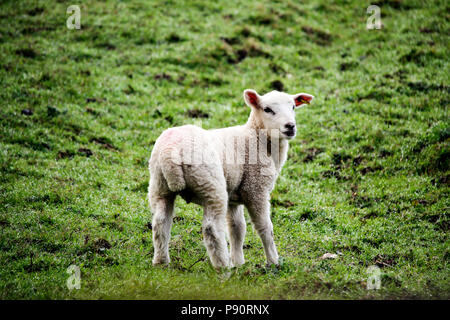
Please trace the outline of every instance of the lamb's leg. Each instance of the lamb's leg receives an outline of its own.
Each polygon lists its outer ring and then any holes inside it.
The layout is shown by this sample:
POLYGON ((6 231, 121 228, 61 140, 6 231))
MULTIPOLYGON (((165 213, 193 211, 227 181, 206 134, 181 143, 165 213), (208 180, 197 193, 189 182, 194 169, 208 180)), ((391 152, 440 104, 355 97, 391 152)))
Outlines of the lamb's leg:
POLYGON ((152 199, 151 202, 153 214, 152 228, 153 232, 153 238, 154 250, 153 265, 165 264, 169 264, 170 260, 169 253, 169 248, 170 232, 173 219, 174 196, 161 197, 157 196, 152 199))
POLYGON ((228 207, 227 221, 228 223, 228 229, 230 241, 231 251, 231 259, 232 265, 236 267, 241 265, 245 263, 243 251, 243 246, 246 230, 246 225, 244 216, 243 205, 232 205, 228 207))
POLYGON ((247 205, 252 222, 262 241, 264 248, 268 264, 278 264, 278 255, 276 247, 274 242, 273 227, 270 216, 270 203, 266 200, 262 200, 260 201, 254 201, 247 205))
POLYGON ((204 241, 212 264, 216 269, 224 268, 229 266, 229 257, 225 233, 225 218, 227 210, 227 195, 225 192, 223 195, 219 195, 206 201, 204 205, 203 230, 204 241))

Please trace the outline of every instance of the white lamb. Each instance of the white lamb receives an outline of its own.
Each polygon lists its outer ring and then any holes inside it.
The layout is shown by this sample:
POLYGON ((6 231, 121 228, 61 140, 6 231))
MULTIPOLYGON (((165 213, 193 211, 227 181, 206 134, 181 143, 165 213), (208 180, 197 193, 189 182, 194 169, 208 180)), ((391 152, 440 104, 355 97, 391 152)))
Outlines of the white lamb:
POLYGON ((199 127, 190 125, 172 128, 164 131, 155 143, 149 163, 150 174, 149 199, 153 215, 153 234, 154 252, 153 265, 168 264, 170 260, 168 247, 172 222, 175 196, 180 195, 188 202, 192 202, 204 206, 204 212, 202 229, 204 240, 212 265, 217 269, 230 266, 225 229, 225 220, 227 221, 231 252, 231 266, 239 266, 244 263, 243 246, 246 229, 243 206, 247 207, 252 222, 262 241, 268 264, 278 264, 278 255, 273 238, 273 228, 270 216, 270 194, 279 173, 287 157, 288 143, 296 134, 295 108, 311 102, 314 96, 304 93, 292 95, 275 90, 260 97, 256 91, 248 89, 244 91, 244 98, 247 105, 251 107, 250 117, 245 125, 212 130, 205 130, 199 127))

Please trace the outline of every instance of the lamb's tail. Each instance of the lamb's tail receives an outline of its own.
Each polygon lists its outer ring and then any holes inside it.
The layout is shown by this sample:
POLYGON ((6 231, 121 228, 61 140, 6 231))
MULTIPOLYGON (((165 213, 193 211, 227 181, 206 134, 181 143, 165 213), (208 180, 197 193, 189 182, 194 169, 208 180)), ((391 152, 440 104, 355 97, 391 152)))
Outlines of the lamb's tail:
POLYGON ((174 150, 168 147, 160 156, 160 163, 163 175, 166 181, 169 188, 172 192, 177 192, 182 190, 186 188, 186 183, 184 178, 184 174, 181 162, 181 158, 178 150, 174 150))

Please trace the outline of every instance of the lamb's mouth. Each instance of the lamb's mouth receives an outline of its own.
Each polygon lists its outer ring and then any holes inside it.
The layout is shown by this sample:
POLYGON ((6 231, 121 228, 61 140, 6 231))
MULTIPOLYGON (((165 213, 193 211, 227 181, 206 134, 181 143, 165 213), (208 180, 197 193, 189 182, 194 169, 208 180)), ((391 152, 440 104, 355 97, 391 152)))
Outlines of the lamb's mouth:
POLYGON ((288 130, 290 131, 286 131, 282 133, 289 139, 291 139, 296 135, 296 131, 292 130, 288 130))

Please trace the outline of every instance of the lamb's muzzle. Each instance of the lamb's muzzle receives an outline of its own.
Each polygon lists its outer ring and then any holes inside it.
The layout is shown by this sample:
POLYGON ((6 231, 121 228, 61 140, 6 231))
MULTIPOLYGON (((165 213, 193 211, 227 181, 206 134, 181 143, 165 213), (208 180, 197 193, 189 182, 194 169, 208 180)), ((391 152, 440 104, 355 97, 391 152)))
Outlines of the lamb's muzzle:
POLYGON ((270 193, 287 156, 288 141, 296 135, 295 109, 312 101, 313 96, 303 93, 292 95, 276 91, 260 96, 256 91, 249 89, 244 91, 244 100, 251 109, 250 117, 245 125, 212 130, 207 130, 191 125, 171 128, 163 132, 154 145, 149 166, 150 171, 149 200, 153 215, 153 237, 155 253, 152 264, 166 264, 170 262, 168 247, 175 196, 180 195, 187 201, 204 206, 203 229, 204 242, 212 264, 217 269, 230 266, 230 261, 225 234, 225 222, 227 222, 231 251, 231 266, 238 266, 244 264, 243 247, 246 227, 243 206, 247 207, 252 222, 262 240, 268 264, 278 264, 278 255, 273 238, 273 228, 270 216, 270 193))

